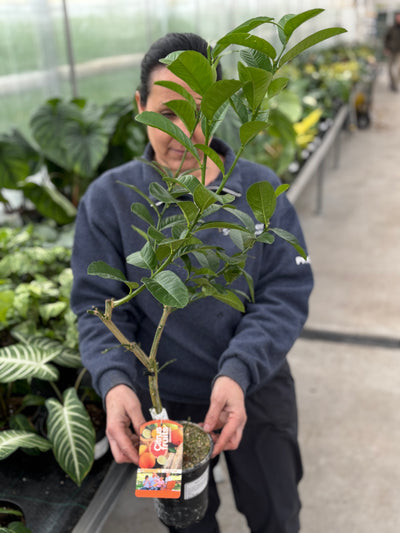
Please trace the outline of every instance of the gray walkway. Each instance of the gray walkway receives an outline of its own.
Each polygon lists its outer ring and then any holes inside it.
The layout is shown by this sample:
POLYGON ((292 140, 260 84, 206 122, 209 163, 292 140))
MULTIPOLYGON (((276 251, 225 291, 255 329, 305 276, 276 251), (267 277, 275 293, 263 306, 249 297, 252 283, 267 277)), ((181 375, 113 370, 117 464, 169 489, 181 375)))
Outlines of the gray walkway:
MULTIPOLYGON (((343 133, 340 165, 335 169, 328 160, 322 216, 314 213, 314 190, 311 186, 306 201, 299 202, 298 209, 311 253, 316 282, 307 330, 325 333, 321 340, 302 338, 296 343, 289 356, 297 385, 300 423, 300 434, 305 472, 301 487, 303 505, 301 530, 305 533, 399 533, 400 524, 400 350, 392 347, 392 342, 400 339, 400 95, 389 93, 384 72, 378 80, 375 93, 371 129, 343 133), (326 340, 328 333, 339 333, 339 342, 326 340)), ((165 531, 154 516, 152 502, 135 500, 132 481, 120 497, 101 533, 151 532, 160 533, 165 531)), ((222 533, 244 533, 249 531, 233 506, 229 484, 226 480, 219 484, 222 501, 219 517, 222 533)))

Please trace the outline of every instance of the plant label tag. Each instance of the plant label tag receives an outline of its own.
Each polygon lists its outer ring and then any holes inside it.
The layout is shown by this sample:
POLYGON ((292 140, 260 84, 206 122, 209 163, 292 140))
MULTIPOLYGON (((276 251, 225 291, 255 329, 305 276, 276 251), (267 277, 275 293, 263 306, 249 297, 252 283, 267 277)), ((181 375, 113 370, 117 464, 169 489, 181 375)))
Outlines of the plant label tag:
POLYGON ((135 496, 140 497, 167 498, 179 498, 181 493, 183 449, 183 426, 175 421, 167 420, 153 420, 143 424, 140 429, 139 462, 136 477, 136 485, 135 496))

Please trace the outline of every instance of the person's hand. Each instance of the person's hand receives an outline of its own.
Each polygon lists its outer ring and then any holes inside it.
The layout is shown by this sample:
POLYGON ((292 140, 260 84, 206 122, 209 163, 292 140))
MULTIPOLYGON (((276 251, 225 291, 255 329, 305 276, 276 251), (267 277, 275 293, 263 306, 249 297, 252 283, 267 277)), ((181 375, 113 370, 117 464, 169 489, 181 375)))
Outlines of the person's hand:
POLYGON ((124 385, 119 385, 114 387, 107 393, 105 401, 107 420, 106 434, 109 441, 111 450, 115 460, 118 463, 133 463, 138 464, 139 457, 138 452, 140 429, 141 424, 145 422, 139 399, 132 389, 124 385), (132 432, 131 426, 133 426, 135 433, 132 432))
POLYGON ((237 382, 226 376, 221 376, 215 381, 211 395, 210 406, 205 418, 203 426, 206 432, 212 432, 216 430, 222 429, 219 435, 213 435, 214 439, 214 447, 212 456, 214 457, 224 450, 235 450, 239 445, 247 418, 245 407, 243 391, 237 382))

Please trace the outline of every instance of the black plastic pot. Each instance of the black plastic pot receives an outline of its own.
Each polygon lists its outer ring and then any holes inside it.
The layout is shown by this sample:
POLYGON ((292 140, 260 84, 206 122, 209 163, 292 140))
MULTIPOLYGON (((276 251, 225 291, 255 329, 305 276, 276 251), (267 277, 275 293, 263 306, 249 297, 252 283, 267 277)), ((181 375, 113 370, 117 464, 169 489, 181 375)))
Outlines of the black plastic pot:
POLYGON ((193 523, 198 522, 204 517, 208 504, 208 485, 210 462, 213 445, 212 438, 208 435, 210 443, 210 450, 206 457, 198 464, 191 468, 183 469, 182 474, 182 483, 181 494, 178 499, 167 499, 165 498, 155 499, 154 502, 158 517, 167 527, 183 528, 187 527, 193 523))
POLYGON ((9 500, 0 500, 0 527, 7 527, 10 523, 15 522, 20 522, 25 525, 25 518, 24 513, 22 509, 16 502, 9 500))

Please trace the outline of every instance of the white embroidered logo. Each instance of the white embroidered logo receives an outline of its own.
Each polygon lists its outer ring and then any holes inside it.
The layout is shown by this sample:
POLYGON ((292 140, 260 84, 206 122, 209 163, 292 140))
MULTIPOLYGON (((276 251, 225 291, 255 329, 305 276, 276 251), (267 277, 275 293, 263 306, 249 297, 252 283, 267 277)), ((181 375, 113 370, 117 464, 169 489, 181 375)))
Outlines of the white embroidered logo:
POLYGON ((311 260, 310 256, 307 256, 307 259, 304 259, 304 258, 300 256, 296 256, 296 265, 311 264, 311 260))

